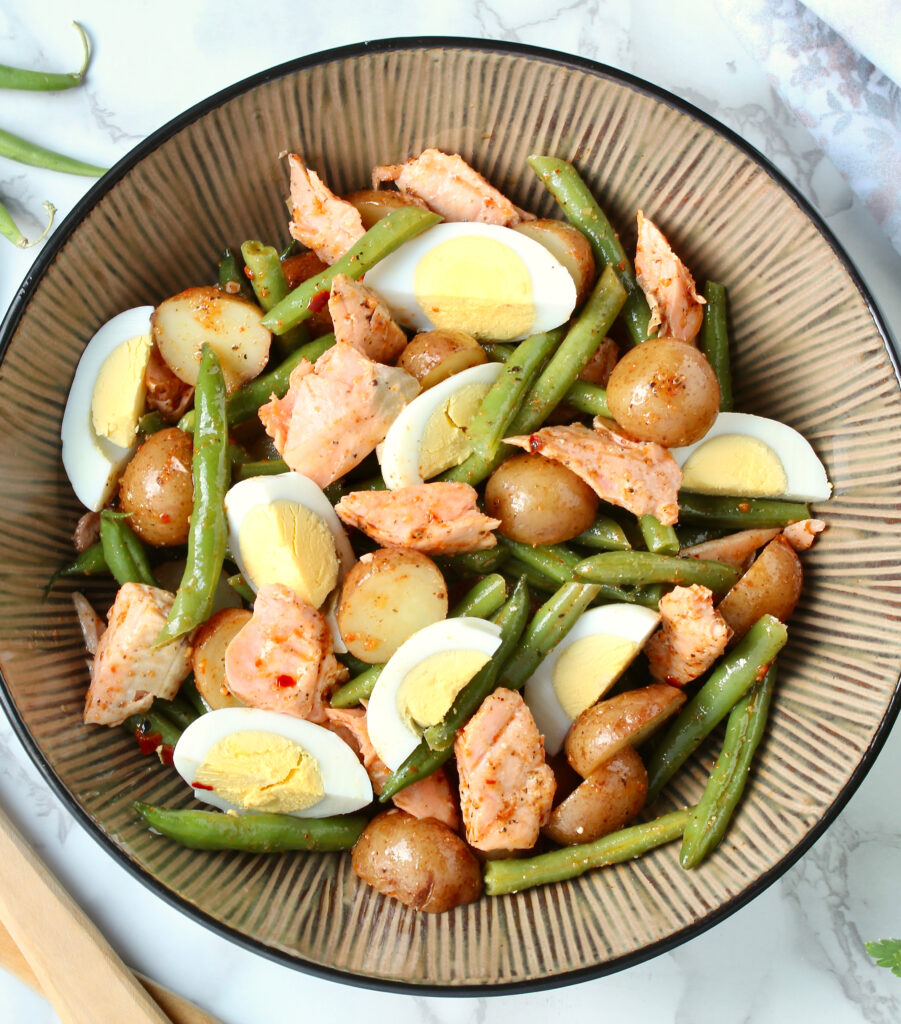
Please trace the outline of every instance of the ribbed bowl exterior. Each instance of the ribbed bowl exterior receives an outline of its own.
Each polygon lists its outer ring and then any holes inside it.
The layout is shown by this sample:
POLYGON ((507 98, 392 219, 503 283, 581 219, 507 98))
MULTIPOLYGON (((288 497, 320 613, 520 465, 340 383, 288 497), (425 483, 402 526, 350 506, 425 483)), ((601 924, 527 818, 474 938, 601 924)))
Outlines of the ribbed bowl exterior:
MULTIPOLYGON (((151 141, 144 155, 91 203, 7 323, 11 334, 0 371, 0 666, 17 727, 43 770, 135 871, 185 908, 251 946, 293 965, 376 986, 435 986, 457 991, 550 984, 616 969, 683 939, 737 905, 785 866, 853 787, 890 708, 901 668, 901 480, 897 455, 901 426, 898 380, 868 299, 811 216, 772 173, 722 132, 662 96, 600 68, 536 52, 457 44, 400 42, 297 64, 239 90, 151 141), (661 227, 699 280, 718 279, 730 290, 736 408, 781 419, 806 435, 827 467, 835 498, 820 510, 830 527, 804 559, 807 588, 791 623, 770 724, 743 804, 721 848, 696 871, 681 870, 677 844, 570 882, 480 902, 440 916, 420 915, 358 883, 347 856, 308 854, 261 856, 188 851, 146 831, 132 810, 132 800, 188 807, 191 795, 173 771, 144 756, 122 730, 83 726, 80 718, 89 674, 67 582, 43 594, 50 573, 71 557, 71 533, 80 511, 61 468, 59 430, 65 399, 79 355, 97 327, 118 312, 214 280, 218 253, 248 237, 287 242, 287 170, 279 153, 297 150, 338 191, 367 186, 372 166, 404 160, 429 145, 461 154, 520 205, 541 215, 556 215, 554 204, 525 164, 529 153, 547 153, 575 161, 630 249, 639 207, 661 227)), ((713 738, 657 802, 660 812, 697 801, 719 741, 713 738)), ((112 594, 108 585, 79 581, 78 586, 104 611, 112 594)))

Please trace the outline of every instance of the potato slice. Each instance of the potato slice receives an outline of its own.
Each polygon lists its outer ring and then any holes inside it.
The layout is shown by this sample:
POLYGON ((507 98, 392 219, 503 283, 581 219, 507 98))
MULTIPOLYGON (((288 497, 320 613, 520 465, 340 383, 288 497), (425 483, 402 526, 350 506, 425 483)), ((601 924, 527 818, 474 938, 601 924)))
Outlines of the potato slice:
POLYGON ((646 687, 626 692, 598 703, 582 712, 566 738, 565 751, 571 766, 585 779, 599 767, 626 747, 639 745, 668 718, 679 710, 686 700, 686 695, 680 690, 668 684, 653 684, 646 687))
POLYGON ((225 652, 230 642, 252 617, 250 610, 235 608, 227 608, 216 613, 196 632, 192 657, 192 668, 197 689, 204 701, 211 710, 229 707, 245 706, 244 702, 230 694, 226 683, 225 666, 225 652))
POLYGON ((427 390, 449 377, 473 366, 486 363, 489 359, 483 348, 475 338, 463 331, 443 329, 417 333, 398 358, 397 365, 417 379, 423 390, 427 390))
POLYGON ((442 573, 431 559, 415 551, 397 548, 383 548, 362 557, 347 574, 343 583, 337 615, 339 630, 350 653, 368 664, 383 663, 415 632, 446 617, 448 608, 447 587, 442 573))
POLYGON ((258 376, 267 363, 272 335, 260 322, 263 314, 259 307, 240 297, 221 292, 214 286, 202 286, 189 289, 166 300, 158 306, 151 316, 153 336, 163 360, 180 380, 192 386, 196 384, 202 345, 208 343, 219 358, 228 392, 234 391, 242 384, 258 376))
POLYGON ((733 631, 732 644, 736 643, 763 614, 770 614, 784 622, 791 615, 801 594, 803 575, 801 563, 792 545, 780 534, 767 545, 745 574, 739 579, 718 605, 718 610, 733 631))
POLYGON ((567 269, 575 284, 577 293, 576 307, 580 306, 588 296, 595 279, 595 263, 590 243, 586 237, 574 226, 563 221, 551 219, 539 219, 519 222, 513 229, 540 243, 567 269))

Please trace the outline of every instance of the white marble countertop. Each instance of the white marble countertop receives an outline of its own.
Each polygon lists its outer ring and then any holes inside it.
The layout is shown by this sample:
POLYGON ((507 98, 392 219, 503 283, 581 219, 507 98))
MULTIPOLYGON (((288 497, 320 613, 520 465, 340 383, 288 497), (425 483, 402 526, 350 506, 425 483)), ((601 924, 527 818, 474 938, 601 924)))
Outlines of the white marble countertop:
MULTIPOLYGON (((0 712, 0 800, 127 962, 217 1015, 227 1024, 271 1024, 314 1015, 379 1021, 500 1022, 514 1015, 525 1024, 571 1011, 666 1024, 795 1024, 810 1020, 887 1024, 901 1020, 901 980, 871 964, 863 941, 901 934, 901 820, 896 784, 901 771, 901 733, 896 729, 864 783, 826 835, 769 890, 717 927, 669 953, 614 976, 544 993, 493 998, 440 999, 377 993, 319 980, 266 961, 215 936, 151 894, 77 825, 44 783, 0 712)), ((81 20, 95 41, 95 56, 86 87, 59 94, 3 93, 2 126, 89 161, 108 165, 181 110, 239 79, 297 56, 365 39, 436 34, 515 40, 582 55, 638 75, 694 103, 742 135, 780 168, 817 207, 861 271, 897 338, 901 336, 901 260, 795 116, 790 112, 710 0, 665 4, 655 0, 482 0, 308 4, 259 0, 255 3, 87 0, 6 0, 0 9, 0 62, 64 70, 76 67, 79 51, 70 20, 81 20)), ((30 235, 36 234, 41 201, 50 197, 63 217, 92 182, 0 161, 0 196, 30 235)), ((57 1019, 44 1002, 0 970, 0 1020, 49 1024, 57 1019)), ((4 242, 0 246, 0 310, 8 306, 39 250, 18 251, 4 242)))

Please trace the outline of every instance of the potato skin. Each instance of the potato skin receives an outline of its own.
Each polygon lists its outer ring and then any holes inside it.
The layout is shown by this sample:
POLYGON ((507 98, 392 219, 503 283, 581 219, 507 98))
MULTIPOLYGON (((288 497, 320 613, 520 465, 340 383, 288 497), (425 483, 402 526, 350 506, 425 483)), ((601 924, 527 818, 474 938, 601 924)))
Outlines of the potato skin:
POLYGON ((570 845, 589 842, 622 828, 638 814, 644 804, 648 786, 648 776, 641 758, 632 747, 627 746, 595 770, 565 799, 552 812, 549 820, 542 830, 545 836, 562 845, 570 845))
POLYGON ((412 205, 425 206, 401 192, 387 189, 381 190, 363 189, 349 193, 342 198, 349 203, 360 213, 363 226, 368 231, 376 222, 397 209, 412 205))
POLYGON ((505 460, 489 478, 485 492, 486 513, 502 522, 498 532, 511 539, 532 545, 556 544, 571 539, 590 527, 596 515, 599 499, 593 490, 571 470, 538 454, 524 453, 505 460))
POLYGON ((244 706, 244 702, 233 696, 227 690, 225 671, 225 652, 229 643, 252 617, 252 612, 242 608, 226 608, 215 613, 199 629, 195 635, 192 656, 192 668, 196 686, 205 703, 213 710, 228 707, 244 706))
POLYGON ((440 913, 477 900, 483 891, 482 874, 479 862, 463 840, 446 826, 433 819, 419 819, 397 809, 390 809, 375 817, 364 830, 352 851, 352 867, 358 877, 381 893, 424 913, 440 913))
POLYGON ((148 544, 159 547, 183 544, 187 541, 193 502, 193 482, 192 475, 193 441, 191 435, 173 426, 154 433, 140 446, 123 473, 119 488, 121 510, 130 514, 129 524, 138 536, 148 544))
POLYGON ((577 293, 576 306, 579 307, 585 301, 594 283, 596 270, 592 249, 588 239, 576 228, 567 222, 553 219, 524 220, 513 228, 540 243, 567 269, 575 284, 577 293))
POLYGON ((610 411, 617 423, 638 439, 655 442, 670 447, 684 446, 700 440, 713 424, 720 407, 720 389, 715 375, 705 356, 691 345, 672 339, 650 339, 627 352, 615 366, 607 384, 607 397, 610 411))
POLYGON ((397 366, 416 378, 425 391, 451 376, 473 366, 486 363, 489 359, 483 348, 475 338, 463 331, 444 329, 438 329, 418 334, 411 340, 398 359, 397 366))
POLYGON ((737 642, 763 614, 770 614, 785 622, 793 611, 801 594, 803 579, 803 569, 800 561, 791 544, 780 534, 767 545, 745 574, 741 577, 718 605, 718 609, 733 631, 732 643, 737 642))

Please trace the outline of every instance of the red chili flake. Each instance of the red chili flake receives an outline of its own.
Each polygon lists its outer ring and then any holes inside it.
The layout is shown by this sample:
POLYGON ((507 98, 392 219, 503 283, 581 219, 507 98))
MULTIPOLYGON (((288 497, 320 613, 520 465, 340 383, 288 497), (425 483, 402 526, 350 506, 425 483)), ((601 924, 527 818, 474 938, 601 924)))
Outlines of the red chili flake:
POLYGON ((164 524, 168 524, 171 520, 171 516, 167 513, 161 513, 159 517, 160 522, 164 524))
POLYGON ((276 681, 278 686, 286 688, 295 686, 297 681, 291 675, 283 674, 278 676, 276 681))
POLYGON ((146 756, 155 752, 162 742, 162 737, 160 733, 156 732, 152 732, 139 726, 135 730, 135 736, 140 752, 146 756))
POLYGON ((162 744, 159 749, 159 756, 162 763, 167 766, 172 766, 174 759, 174 749, 172 745, 166 744, 162 744))
POLYGON ((627 262, 628 261, 624 260, 618 264, 618 268, 620 272, 624 272, 627 268, 627 262))
POLYGON ((213 791, 213 786, 194 781, 192 784, 192 788, 202 790, 209 791, 213 791))
POLYGON ((311 297, 309 304, 309 308, 312 313, 320 313, 327 305, 330 294, 328 290, 323 290, 311 297))
POLYGON ((534 453, 540 451, 544 446, 543 440, 536 434, 531 434, 529 437, 529 450, 534 453))
POLYGON ((756 681, 760 682, 766 675, 770 668, 769 664, 764 664, 759 667, 755 677, 756 681))

